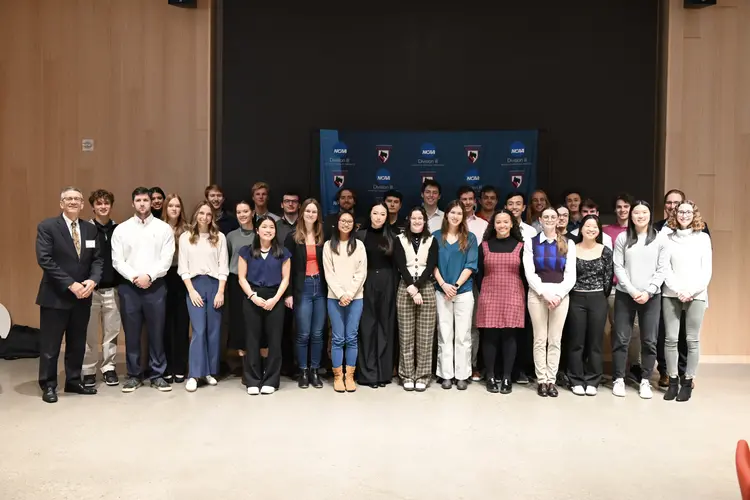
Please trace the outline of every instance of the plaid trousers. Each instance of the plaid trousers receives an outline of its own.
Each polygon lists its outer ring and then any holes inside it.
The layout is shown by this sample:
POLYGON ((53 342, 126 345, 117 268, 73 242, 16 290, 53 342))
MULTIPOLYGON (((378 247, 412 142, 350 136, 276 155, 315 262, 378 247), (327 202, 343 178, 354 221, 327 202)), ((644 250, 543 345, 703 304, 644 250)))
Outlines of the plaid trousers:
POLYGON ((399 328, 400 359, 399 364, 399 375, 402 380, 410 380, 427 384, 431 380, 433 343, 437 318, 435 289, 431 279, 424 284, 419 289, 423 299, 423 305, 416 305, 407 291, 407 287, 402 279, 397 290, 397 316, 399 328))

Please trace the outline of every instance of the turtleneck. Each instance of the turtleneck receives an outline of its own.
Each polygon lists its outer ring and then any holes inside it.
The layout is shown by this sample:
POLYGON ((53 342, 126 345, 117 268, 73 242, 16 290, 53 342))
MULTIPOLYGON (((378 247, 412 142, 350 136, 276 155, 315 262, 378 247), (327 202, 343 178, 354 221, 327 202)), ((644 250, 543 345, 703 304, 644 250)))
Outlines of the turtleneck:
POLYGON ((712 273, 712 253, 710 237, 705 232, 688 229, 676 229, 667 236, 669 263, 665 278, 665 285, 663 291, 665 297, 677 297, 679 293, 686 293, 693 296, 694 300, 702 300, 707 301, 707 289, 712 273))
POLYGON ((365 233, 364 244, 367 255, 367 261, 368 269, 378 269, 393 268, 392 254, 388 257, 383 249, 387 243, 384 234, 384 226, 380 228, 369 227, 365 233))

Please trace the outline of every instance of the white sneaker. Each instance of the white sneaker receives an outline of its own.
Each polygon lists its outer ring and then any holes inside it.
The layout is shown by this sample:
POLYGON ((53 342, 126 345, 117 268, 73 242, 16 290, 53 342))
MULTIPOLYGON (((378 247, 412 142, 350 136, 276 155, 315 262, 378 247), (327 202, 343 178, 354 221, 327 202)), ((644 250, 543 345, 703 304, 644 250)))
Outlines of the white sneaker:
POLYGON ((612 392, 614 396, 621 397, 626 397, 624 378, 619 378, 614 381, 612 392))
POLYGON ((190 392, 194 392, 196 391, 198 386, 198 382, 196 378, 189 378, 186 383, 185 387, 186 391, 190 392))
POLYGON ((412 391, 415 389, 415 385, 414 381, 410 380, 405 380, 402 385, 404 390, 407 391, 412 391))
POLYGON ((218 382, 213 376, 210 375, 208 375, 205 377, 205 381, 211 386, 215 386, 219 383, 218 382))
POLYGON ((252 386, 251 387, 247 387, 247 394, 252 396, 261 394, 260 393, 260 389, 258 387, 252 386))
POLYGON ((424 392, 426 389, 426 384, 423 382, 417 382, 415 385, 415 390, 418 392, 424 392))
POLYGON ((594 386, 587 386, 585 392, 586 395, 589 396, 596 396, 597 394, 597 388, 594 386))
POLYGON ((263 386, 260 391, 261 394, 268 395, 272 394, 275 392, 275 388, 271 386, 263 386))
POLYGON ((652 388, 649 380, 643 379, 640 384, 639 396, 643 399, 650 399, 653 397, 652 388))
POLYGON ((583 386, 579 385, 577 385, 572 387, 572 391, 574 395, 580 396, 584 396, 586 393, 583 386))

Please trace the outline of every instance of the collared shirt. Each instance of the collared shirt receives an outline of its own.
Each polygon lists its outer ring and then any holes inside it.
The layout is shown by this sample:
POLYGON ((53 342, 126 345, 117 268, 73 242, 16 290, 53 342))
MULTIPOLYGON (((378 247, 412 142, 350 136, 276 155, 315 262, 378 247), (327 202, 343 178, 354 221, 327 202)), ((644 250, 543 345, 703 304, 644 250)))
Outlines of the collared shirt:
POLYGON ((296 222, 291 222, 287 219, 286 214, 276 222, 277 234, 277 239, 281 245, 284 245, 287 237, 291 233, 295 230, 296 226, 296 222))
POLYGON ((529 287, 540 296, 546 292, 564 298, 573 287, 576 281, 576 263, 575 244, 571 241, 567 241, 567 252, 565 256, 557 255, 556 238, 549 238, 542 232, 537 237, 524 241, 523 265, 529 287), (539 273, 544 274, 556 274, 559 278, 559 273, 562 272, 562 280, 556 283, 543 281, 539 273), (535 255, 535 240, 539 243, 539 249, 546 253, 540 255, 535 255), (553 245, 545 250, 541 247, 553 245), (552 251, 551 255, 547 250, 552 251))
POLYGON ((444 212, 438 208, 431 216, 428 212, 428 218, 427 222, 430 233, 434 233, 436 231, 441 229, 444 218, 444 212))
POLYGON ((488 222, 480 218, 475 215, 472 215, 466 218, 468 229, 475 237, 477 242, 483 241, 484 234, 488 226, 488 222))
POLYGON ((525 240, 534 238, 539 232, 537 229, 530 225, 522 221, 520 223, 520 230, 523 238, 525 242, 525 240))
POLYGON ((172 263, 175 250, 174 232, 168 223, 155 218, 150 214, 144 221, 135 215, 116 227, 112 235, 112 256, 114 268, 128 281, 132 281, 135 277, 146 274, 154 281, 166 275, 172 263))
MULTIPOLYGON (((70 219, 63 213, 62 215, 70 234, 72 239, 73 232, 72 234, 72 224, 74 221, 70 219)), ((76 219, 76 223, 78 227, 78 229, 79 239, 81 233, 79 219, 76 219)))

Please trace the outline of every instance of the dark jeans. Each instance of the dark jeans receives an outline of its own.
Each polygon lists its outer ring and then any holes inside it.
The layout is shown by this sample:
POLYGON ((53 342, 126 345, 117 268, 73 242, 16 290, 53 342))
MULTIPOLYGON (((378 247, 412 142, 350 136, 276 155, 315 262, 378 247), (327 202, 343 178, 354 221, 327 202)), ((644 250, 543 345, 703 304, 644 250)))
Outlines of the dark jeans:
POLYGON ((152 380, 163 376, 166 369, 166 357, 164 349, 164 332, 167 288, 163 279, 156 279, 148 289, 141 289, 130 283, 124 283, 118 286, 121 309, 121 316, 126 342, 126 363, 128 376, 140 379, 144 378, 144 370, 141 364, 141 344, 142 328, 145 320, 149 347, 149 369, 145 371, 145 375, 152 380))
POLYGON ((517 347, 517 337, 518 333, 516 328, 485 328, 481 330, 481 346, 484 364, 486 379, 495 378, 498 366, 498 358, 497 354, 498 350, 502 350, 502 364, 501 366, 503 379, 510 379, 512 370, 516 359, 517 347))
POLYGON ((166 302, 166 317, 164 333, 164 345, 167 365, 166 373, 173 375, 186 375, 188 370, 188 357, 190 338, 189 331, 190 321, 186 299, 187 294, 185 284, 177 273, 177 266, 172 266, 165 277, 167 289, 166 302))
POLYGON ((297 329, 296 344, 298 365, 302 369, 309 367, 317 370, 320 366, 323 345, 323 330, 326 318, 326 291, 321 286, 320 275, 306 277, 302 295, 294 297, 294 310, 296 317, 297 329), (310 363, 308 364, 308 346, 310 363))
POLYGON ((636 314, 638 315, 641 337, 641 372, 642 378, 648 379, 652 373, 656 359, 656 346, 658 334, 658 326, 661 309, 661 295, 657 294, 644 304, 637 304, 629 294, 622 292, 618 290, 615 295, 614 312, 615 330, 612 336, 614 378, 624 378, 626 367, 629 343, 636 314))
MULTIPOLYGON (((686 322, 685 312, 683 311, 680 317, 678 344, 678 372, 680 377, 684 376, 686 370, 688 345, 687 345, 686 322)), ((657 346, 657 363, 660 376, 667 375, 667 368, 665 352, 665 348, 666 330, 663 315, 660 315, 659 322, 659 328, 657 346)))
POLYGON ((568 375, 571 386, 590 386, 597 387, 601 381, 603 368, 602 359, 602 346, 605 324, 608 312, 608 302, 604 292, 571 292, 568 319, 570 326, 569 330, 568 351, 564 353, 568 360, 568 375))
MULTIPOLYGON (((284 312, 285 306, 282 299, 269 311, 259 307, 249 300, 243 301, 243 309, 245 317, 246 335, 245 343, 247 351, 243 359, 244 380, 248 387, 256 387, 269 386, 279 389, 282 357, 281 348, 284 320, 284 312), (263 361, 260 354, 261 338, 267 340, 268 350, 268 357, 263 361)), ((251 284, 252 289, 263 299, 268 299, 274 296, 278 288, 270 288, 258 287, 251 284)))
POLYGON ((65 357, 66 384, 80 383, 82 367, 86 345, 86 334, 91 308, 91 300, 76 305, 69 309, 57 309, 45 307, 40 307, 40 329, 39 342, 40 354, 38 376, 39 384, 43 391, 46 387, 57 388, 57 369, 63 334, 66 342, 65 357))

